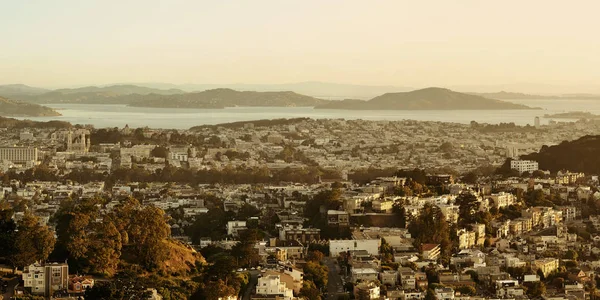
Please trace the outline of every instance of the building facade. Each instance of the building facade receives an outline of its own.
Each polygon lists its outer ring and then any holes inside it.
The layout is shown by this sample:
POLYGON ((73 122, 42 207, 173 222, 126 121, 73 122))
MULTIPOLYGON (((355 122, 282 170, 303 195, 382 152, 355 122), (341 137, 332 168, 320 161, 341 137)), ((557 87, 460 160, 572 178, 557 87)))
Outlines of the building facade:
POLYGON ((57 291, 67 290, 69 286, 68 264, 64 263, 49 263, 43 264, 35 263, 25 267, 23 271, 22 276, 25 288, 30 288, 32 293, 40 295, 49 296, 53 295, 57 291))
POLYGON ((528 172, 532 172, 538 170, 539 168, 538 162, 529 160, 512 160, 511 163, 511 169, 517 170, 519 173, 528 172))
POLYGON ((38 148, 22 147, 2 147, 0 150, 0 160, 6 160, 10 161, 14 163, 21 163, 36 162, 38 159, 38 148))

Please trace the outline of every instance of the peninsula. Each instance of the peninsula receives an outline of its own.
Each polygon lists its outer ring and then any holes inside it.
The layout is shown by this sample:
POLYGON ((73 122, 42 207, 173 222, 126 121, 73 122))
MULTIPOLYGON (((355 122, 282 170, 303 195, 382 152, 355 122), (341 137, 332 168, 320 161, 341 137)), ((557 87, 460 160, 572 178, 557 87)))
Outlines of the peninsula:
POLYGON ((23 102, 0 97, 0 116, 20 116, 33 117, 56 116, 60 116, 61 114, 50 108, 36 104, 28 103, 23 102))

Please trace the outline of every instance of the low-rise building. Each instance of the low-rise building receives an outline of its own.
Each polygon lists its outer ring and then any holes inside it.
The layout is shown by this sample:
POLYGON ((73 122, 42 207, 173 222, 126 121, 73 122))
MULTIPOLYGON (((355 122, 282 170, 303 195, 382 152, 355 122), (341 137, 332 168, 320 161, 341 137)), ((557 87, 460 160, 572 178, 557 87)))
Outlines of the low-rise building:
POLYGON ((64 263, 47 263, 43 264, 35 263, 24 268, 22 275, 25 288, 29 288, 33 294, 48 296, 53 295, 54 292, 67 290, 69 286, 69 277, 68 264, 64 263))

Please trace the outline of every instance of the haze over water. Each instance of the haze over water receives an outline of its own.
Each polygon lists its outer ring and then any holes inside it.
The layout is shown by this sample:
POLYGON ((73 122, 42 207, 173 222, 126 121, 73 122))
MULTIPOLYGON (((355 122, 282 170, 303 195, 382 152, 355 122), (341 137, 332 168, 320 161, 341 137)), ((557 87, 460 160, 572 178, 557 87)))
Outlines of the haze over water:
POLYGON ((424 110, 417 111, 399 110, 392 111, 386 110, 367 111, 345 110, 331 110, 315 109, 308 107, 241 107, 221 109, 186 109, 130 107, 123 105, 54 104, 46 105, 58 110, 63 116, 57 117, 48 117, 26 118, 39 121, 58 120, 70 122, 74 124, 90 124, 98 128, 107 127, 122 127, 127 124, 132 127, 168 128, 185 129, 199 125, 209 125, 241 121, 247 121, 263 119, 308 117, 316 119, 338 119, 391 120, 411 120, 453 122, 466 124, 472 121, 494 124, 512 122, 519 125, 533 124, 534 118, 539 115, 542 124, 546 124, 550 120, 542 118, 544 114, 549 114, 573 111, 586 111, 600 115, 600 100, 571 100, 541 99, 539 100, 512 100, 511 102, 522 104, 532 107, 541 107, 542 110, 424 110))

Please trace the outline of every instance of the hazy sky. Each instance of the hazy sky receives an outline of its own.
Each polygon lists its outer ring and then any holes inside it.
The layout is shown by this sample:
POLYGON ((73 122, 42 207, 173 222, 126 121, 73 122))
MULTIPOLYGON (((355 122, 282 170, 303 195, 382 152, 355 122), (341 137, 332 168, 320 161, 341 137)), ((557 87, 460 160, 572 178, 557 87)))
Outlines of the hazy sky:
POLYGON ((586 89, 600 84, 600 1, 506 0, 499 1, 471 0, 416 1, 286 0, 213 1, 91 0, 0 0, 0 84, 19 83, 49 87, 124 82, 214 83, 280 83, 312 81, 421 87, 428 86, 473 86, 520 83, 545 84, 586 89))

